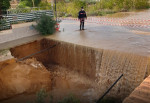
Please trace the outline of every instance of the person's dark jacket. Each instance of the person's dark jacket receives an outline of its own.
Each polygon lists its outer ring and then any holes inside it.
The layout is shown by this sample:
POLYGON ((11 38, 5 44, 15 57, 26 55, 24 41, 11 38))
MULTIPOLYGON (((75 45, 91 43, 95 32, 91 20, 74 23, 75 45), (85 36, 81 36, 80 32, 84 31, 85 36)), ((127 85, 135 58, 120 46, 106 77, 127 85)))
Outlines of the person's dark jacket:
POLYGON ((79 19, 83 18, 87 18, 86 13, 84 10, 82 11, 83 10, 79 11, 78 16, 79 19))

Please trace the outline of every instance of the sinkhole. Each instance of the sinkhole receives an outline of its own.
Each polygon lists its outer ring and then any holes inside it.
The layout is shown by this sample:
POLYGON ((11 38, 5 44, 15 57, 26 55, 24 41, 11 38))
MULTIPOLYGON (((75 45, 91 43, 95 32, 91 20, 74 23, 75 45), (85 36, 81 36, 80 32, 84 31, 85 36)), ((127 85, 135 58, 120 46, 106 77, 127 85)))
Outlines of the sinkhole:
POLYGON ((49 39, 43 38, 45 39, 38 40, 12 48, 10 49, 11 55, 15 58, 0 63, 0 74, 5 73, 9 76, 9 72, 11 75, 11 79, 2 79, 5 75, 0 77, 0 90, 2 91, 1 96, 2 103, 7 103, 7 101, 19 101, 24 100, 22 101, 28 100, 24 98, 25 94, 28 99, 34 98, 36 97, 30 94, 34 93, 41 88, 44 88, 52 94, 56 103, 62 98, 69 94, 73 94, 78 97, 81 101, 81 103, 93 103, 99 99, 109 88, 118 78, 122 74, 124 75, 106 96, 107 97, 111 97, 115 98, 120 101, 121 101, 131 93, 150 73, 150 61, 149 57, 137 55, 132 53, 128 53, 116 51, 100 49, 70 43, 66 42, 49 39), (12 85, 11 82, 5 84, 5 80, 12 81, 12 76, 15 80, 12 85), (14 74, 10 71, 6 73, 8 69, 12 68, 15 67, 14 74), (2 69, 6 67, 8 68, 5 71, 2 69), (4 91, 9 89, 7 88, 11 88, 10 91, 4 91), (16 72, 22 73, 17 75, 16 72), (42 50, 44 52, 38 52, 42 50), (35 69, 37 68, 43 68, 41 69, 35 69), (9 84, 10 86, 5 85, 9 84), (11 64, 11 66, 8 65, 11 64), (14 86, 17 85, 17 87, 14 86))

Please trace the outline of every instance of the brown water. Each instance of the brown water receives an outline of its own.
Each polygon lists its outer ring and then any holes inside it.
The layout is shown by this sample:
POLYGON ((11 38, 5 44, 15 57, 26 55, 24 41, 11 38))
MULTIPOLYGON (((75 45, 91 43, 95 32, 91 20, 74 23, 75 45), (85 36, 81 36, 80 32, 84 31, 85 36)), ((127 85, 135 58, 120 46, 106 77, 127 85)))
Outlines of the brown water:
MULTIPOLYGON (((94 88, 94 82, 89 80, 89 79, 85 77, 74 71, 69 71, 68 69, 57 66, 51 65, 49 65, 48 70, 51 71, 51 75, 52 73, 50 80, 52 80, 52 84, 48 86, 52 87, 50 91, 47 91, 48 95, 54 96, 53 97, 53 103, 56 103, 60 101, 66 97, 68 97, 70 95, 75 95, 73 96, 81 100, 82 103, 89 103, 93 102, 97 99, 96 92, 94 88)), ((0 103, 24 103, 31 102, 36 100, 36 94, 34 93, 23 93, 25 92, 21 93, 22 94, 12 96, 12 97, 2 101, 0 101, 0 103)), ((49 98, 48 96, 45 100, 48 102, 49 98)))
MULTIPOLYGON (((11 52, 14 57, 19 58, 26 56, 49 47, 54 44, 59 44, 55 47, 43 53, 33 56, 35 58, 39 61, 43 63, 52 75, 50 79, 51 81, 52 79, 51 90, 47 92, 52 95, 53 95, 55 103, 70 94, 73 94, 77 97, 84 103, 91 103, 98 99, 113 83, 121 74, 124 74, 123 78, 117 83, 107 96, 115 97, 120 100, 122 100, 130 94, 150 73, 150 61, 149 54, 150 50, 149 39, 149 31, 144 31, 144 29, 127 29, 123 27, 115 27, 86 23, 87 30, 83 31, 78 31, 78 22, 66 22, 62 22, 61 27, 65 28, 63 32, 56 33, 55 35, 49 36, 45 39, 44 39, 19 46, 11 49, 11 52)), ((1 103, 25 103, 36 99, 35 93, 31 94, 31 93, 27 94, 23 92, 23 93, 16 96, 0 102, 1 103)), ((134 13, 132 16, 131 13, 119 13, 111 15, 111 17, 129 19, 137 17, 142 18, 147 11, 143 13, 142 11, 143 15, 139 15, 138 13, 134 13)))
POLYGON ((91 47, 99 49, 114 50, 122 52, 133 53, 138 55, 149 56, 150 56, 150 10, 142 10, 144 11, 134 12, 122 12, 114 14, 112 14, 112 17, 87 17, 89 18, 85 24, 85 30, 80 32, 79 27, 79 21, 73 20, 63 20, 60 24, 60 31, 62 32, 57 32, 53 35, 48 36, 45 38, 57 40, 85 46, 91 47), (96 21, 99 20, 101 21, 96 21))
POLYGON ((11 50, 12 55, 15 57, 20 58, 28 55, 51 46, 51 45, 59 43, 57 46, 45 52, 38 55, 34 56, 37 60, 41 62, 52 72, 53 72, 53 84, 52 89, 50 92, 53 94, 56 101, 59 100, 67 95, 71 93, 74 94, 81 99, 83 103, 87 103, 99 99, 97 98, 103 95, 103 94, 113 83, 121 74, 124 74, 123 78, 117 83, 107 96, 111 96, 122 100, 130 94, 144 79, 146 77, 150 74, 150 61, 148 57, 137 55, 137 54, 121 52, 109 50, 99 49, 95 49, 90 47, 73 44, 49 39, 42 39, 44 40, 34 42, 13 48, 11 50), (26 51, 28 52, 23 52, 26 51))

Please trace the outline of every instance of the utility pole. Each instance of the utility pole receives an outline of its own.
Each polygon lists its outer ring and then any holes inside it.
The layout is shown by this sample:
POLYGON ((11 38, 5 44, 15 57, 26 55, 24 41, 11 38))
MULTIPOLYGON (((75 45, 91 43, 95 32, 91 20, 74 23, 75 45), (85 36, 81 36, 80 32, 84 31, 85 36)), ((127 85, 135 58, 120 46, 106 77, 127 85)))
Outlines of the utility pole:
POLYGON ((56 0, 55 1, 55 11, 56 21, 57 23, 57 15, 56 4, 56 0))
POLYGON ((34 7, 35 7, 34 0, 32 0, 33 6, 34 7))
POLYGON ((54 5, 54 0, 51 0, 51 3, 52 11, 54 11, 53 7, 54 5))

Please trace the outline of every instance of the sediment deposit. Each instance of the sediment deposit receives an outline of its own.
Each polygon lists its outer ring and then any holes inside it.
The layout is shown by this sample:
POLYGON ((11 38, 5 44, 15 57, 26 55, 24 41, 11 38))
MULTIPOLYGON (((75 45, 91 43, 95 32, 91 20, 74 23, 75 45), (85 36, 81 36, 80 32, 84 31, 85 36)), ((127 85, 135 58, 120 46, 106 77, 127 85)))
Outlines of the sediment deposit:
POLYGON ((146 77, 150 74, 150 62, 148 57, 135 54, 109 50, 97 49, 80 45, 73 44, 49 39, 41 39, 43 40, 33 42, 29 44, 22 45, 11 49, 12 55, 17 58, 20 58, 31 54, 36 52, 47 48, 55 44, 59 44, 55 47, 50 49, 49 50, 38 55, 32 56, 35 58, 46 66, 53 65, 57 65, 61 67, 67 68, 69 70, 75 71, 84 76, 98 85, 95 89, 96 89, 98 97, 99 96, 101 96, 113 83, 122 73, 124 75, 122 79, 115 86, 110 92, 107 96, 111 96, 123 99, 131 93, 144 79, 146 77), (26 52, 23 51, 28 51, 26 52))
POLYGON ((37 60, 33 58, 31 59, 27 59, 23 61, 17 63, 15 59, 11 59, 6 61, 0 62, 0 100, 15 96, 19 94, 28 93, 34 93, 38 91, 42 88, 49 90, 51 87, 51 76, 50 72, 46 69, 44 65, 37 61, 37 60))

